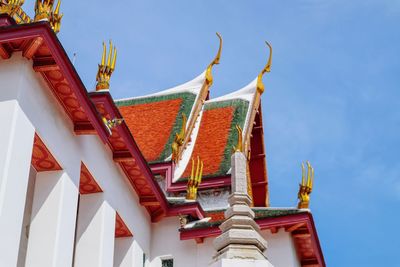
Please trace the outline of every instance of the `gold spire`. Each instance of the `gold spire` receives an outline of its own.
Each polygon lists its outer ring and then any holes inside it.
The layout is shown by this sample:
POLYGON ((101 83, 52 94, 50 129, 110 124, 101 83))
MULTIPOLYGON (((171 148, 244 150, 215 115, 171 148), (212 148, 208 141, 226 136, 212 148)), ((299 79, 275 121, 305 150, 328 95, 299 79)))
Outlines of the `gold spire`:
POLYGON ((185 114, 183 112, 182 115, 182 124, 181 129, 179 134, 177 133, 175 133, 175 137, 173 142, 171 146, 172 146, 172 161, 176 163, 179 161, 179 152, 180 148, 183 144, 186 133, 186 128, 187 118, 185 114))
POLYGON ((54 4, 54 0, 36 0, 35 7, 35 15, 34 20, 35 22, 40 21, 48 21, 51 27, 56 34, 60 31, 61 21, 63 14, 60 14, 60 10, 61 0, 58 0, 57 4, 54 10, 53 11, 54 4))
POLYGON ((203 167, 203 160, 202 162, 198 156, 197 159, 197 163, 195 167, 195 161, 192 157, 192 166, 191 175, 188 181, 187 190, 187 194, 186 199, 189 200, 196 200, 197 196, 197 190, 200 184, 202 179, 203 167), (196 166, 196 170, 195 172, 195 168, 196 166))
POLYGON ((263 75, 267 72, 270 72, 272 63, 272 47, 266 40, 266 43, 269 48, 270 52, 268 61, 266 65, 262 71, 259 74, 257 78, 257 91, 261 94, 264 92, 265 88, 265 87, 262 80, 263 75))
POLYGON ((212 62, 211 62, 207 68, 206 73, 206 81, 209 86, 211 86, 213 82, 212 69, 213 65, 218 64, 219 64, 221 55, 223 42, 222 37, 218 32, 216 34, 218 37, 220 41, 219 48, 216 56, 212 62))
POLYGON ((110 39, 110 47, 108 55, 108 58, 107 56, 105 43, 103 41, 103 50, 101 62, 98 66, 98 70, 96 78, 97 83, 96 86, 96 91, 105 89, 109 89, 109 82, 112 74, 115 68, 117 55, 117 50, 115 46, 113 49, 113 45, 110 39))
POLYGON ((299 184, 298 200, 299 198, 298 208, 301 209, 309 209, 310 195, 312 191, 314 175, 314 170, 309 162, 307 160, 307 181, 306 178, 306 172, 303 162, 302 165, 302 180, 300 186, 299 184))
POLYGON ((243 152, 243 141, 242 130, 240 126, 238 125, 236 125, 237 135, 238 133, 238 138, 236 146, 233 147, 234 153, 237 152, 243 152))

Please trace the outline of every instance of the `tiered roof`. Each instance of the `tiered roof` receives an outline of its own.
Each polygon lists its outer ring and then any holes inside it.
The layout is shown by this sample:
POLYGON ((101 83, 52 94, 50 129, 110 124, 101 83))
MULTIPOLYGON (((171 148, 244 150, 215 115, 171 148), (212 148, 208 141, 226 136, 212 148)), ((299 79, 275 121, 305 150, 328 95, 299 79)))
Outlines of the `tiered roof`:
MULTIPOLYGON (((253 145, 251 136, 255 123, 262 130, 262 123, 258 114, 260 110, 260 94, 257 89, 257 79, 243 88, 230 94, 213 99, 207 99, 209 86, 207 86, 206 72, 203 72, 200 76, 182 85, 154 94, 141 97, 128 98, 115 101, 129 129, 147 161, 151 164, 169 163, 175 167, 172 176, 172 184, 182 184, 186 183, 191 171, 190 159, 199 157, 204 163, 203 178, 203 184, 213 186, 213 181, 230 178, 230 156, 234 145, 238 139, 237 125, 243 128, 243 139, 247 141, 248 152, 251 160, 251 146, 259 146, 254 150, 260 150, 264 156, 262 136, 253 145), (188 116, 188 123, 186 127, 189 141, 183 149, 179 159, 175 162, 172 161, 172 146, 175 136, 181 130, 183 121, 182 115, 188 116), (192 131, 188 131, 191 120, 194 121, 192 131), (250 138, 245 138, 247 133, 250 138)), ((267 206, 266 183, 267 179, 265 159, 263 156, 255 168, 249 168, 250 173, 256 171, 257 183, 262 183, 263 190, 259 190, 256 197, 258 206, 267 206)), ((180 191, 187 190, 183 186, 180 191)), ((219 185, 226 187, 227 183, 219 185)))

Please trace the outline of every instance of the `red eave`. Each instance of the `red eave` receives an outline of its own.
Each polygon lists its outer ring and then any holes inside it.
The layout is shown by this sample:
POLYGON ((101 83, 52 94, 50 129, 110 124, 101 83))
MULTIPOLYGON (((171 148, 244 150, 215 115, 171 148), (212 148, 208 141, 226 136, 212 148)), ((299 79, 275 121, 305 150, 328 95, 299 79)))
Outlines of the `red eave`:
POLYGON ((269 207, 268 186, 267 169, 266 160, 264 140, 263 131, 262 114, 261 109, 261 102, 259 108, 259 109, 254 120, 254 123, 251 134, 250 147, 250 156, 249 169, 252 187, 253 203, 255 207, 269 207))
POLYGON ((22 55, 28 59, 33 60, 33 67, 35 71, 41 74, 64 109, 73 122, 75 126, 85 124, 90 126, 99 136, 104 143, 106 141, 108 134, 107 130, 98 113, 88 96, 87 91, 64 49, 56 36, 49 26, 47 22, 41 22, 23 25, 17 25, 14 20, 7 15, 0 15, 0 56, 4 59, 10 58, 13 52, 22 52, 22 55))
MULTIPOLYGON (((297 253, 302 266, 313 266, 326 267, 322 251, 313 218, 311 213, 299 213, 295 214, 271 218, 256 219, 257 224, 259 225, 261 230, 269 229, 273 234, 278 232, 279 228, 284 228, 286 232, 290 232, 294 241, 297 253), (308 248, 308 252, 304 250, 308 248)), ((213 227, 194 229, 181 230, 180 235, 180 240, 188 240, 192 239, 197 240, 202 240, 207 237, 215 237, 221 234, 221 231, 218 226, 213 226, 213 227)))
MULTIPOLYGON (((146 207, 150 214, 154 223, 166 216, 173 216, 181 214, 191 215, 198 218, 204 218, 204 212, 198 203, 193 203, 177 206, 173 206, 168 203, 164 194, 154 178, 153 173, 139 149, 127 125, 124 121, 121 125, 113 129, 112 133, 109 137, 107 142, 112 150, 114 161, 118 162, 121 167, 127 176, 130 182, 139 196, 141 204, 146 207)), ((94 92, 89 94, 91 99, 102 116, 108 119, 123 118, 108 91, 103 92, 94 92)))

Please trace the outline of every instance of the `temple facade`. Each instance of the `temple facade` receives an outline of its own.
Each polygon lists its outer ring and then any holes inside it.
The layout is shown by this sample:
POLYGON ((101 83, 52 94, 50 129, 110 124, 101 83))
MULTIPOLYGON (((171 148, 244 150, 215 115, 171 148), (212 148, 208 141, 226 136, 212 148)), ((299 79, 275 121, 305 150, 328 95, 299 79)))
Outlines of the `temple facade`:
POLYGON ((0 135, 0 266, 76 266, 167 267, 206 266, 326 266, 309 206, 309 201, 315 171, 308 162, 295 182, 300 181, 298 207, 270 207, 266 155, 264 143, 261 101, 265 87, 262 77, 272 69, 272 47, 267 43, 269 58, 266 65, 248 85, 227 95, 212 99, 209 93, 213 83, 212 69, 221 61, 222 37, 218 34, 219 48, 216 56, 200 75, 184 84, 154 94, 114 100, 110 94, 110 79, 116 67, 117 51, 112 44, 104 45, 98 69, 96 88, 86 88, 57 37, 61 23, 60 4, 50 0, 36 1, 34 18, 30 18, 22 9, 23 0, 0 0, 0 115, 2 126, 0 135))

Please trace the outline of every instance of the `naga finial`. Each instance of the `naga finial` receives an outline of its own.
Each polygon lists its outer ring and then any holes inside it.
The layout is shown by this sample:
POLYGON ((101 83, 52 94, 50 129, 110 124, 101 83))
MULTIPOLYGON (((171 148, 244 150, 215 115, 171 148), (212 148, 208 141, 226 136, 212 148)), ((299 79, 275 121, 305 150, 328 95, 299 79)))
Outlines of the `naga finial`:
POLYGON ((202 162, 198 156, 197 159, 197 164, 195 164, 195 161, 192 157, 192 166, 191 175, 188 181, 187 188, 187 194, 186 199, 189 200, 196 200, 197 196, 197 190, 200 184, 202 179, 203 167, 203 160, 202 162))
POLYGON ((233 147, 233 153, 238 152, 243 152, 243 141, 242 130, 240 126, 238 125, 236 125, 237 135, 238 133, 238 138, 236 146, 233 147))
POLYGON ((96 78, 97 83, 96 86, 96 91, 102 90, 109 89, 110 85, 109 82, 112 74, 115 68, 117 55, 117 50, 115 46, 114 48, 111 39, 110 42, 110 46, 108 56, 107 58, 107 52, 105 43, 103 41, 103 50, 101 62, 98 66, 98 70, 96 78))
POLYGON ((172 148, 172 162, 173 160, 176 164, 179 160, 179 150, 180 148, 183 144, 186 133, 186 128, 187 118, 185 114, 183 112, 182 114, 182 124, 181 129, 179 134, 177 133, 175 133, 175 137, 173 142, 171 146, 172 148))
POLYGON ((265 44, 266 43, 270 50, 269 57, 268 61, 266 65, 263 69, 259 74, 257 78, 257 91, 261 94, 264 92, 265 88, 265 87, 262 80, 263 75, 267 72, 270 72, 272 63, 272 47, 266 40, 265 44))
POLYGON ((212 62, 211 62, 207 68, 206 73, 206 81, 209 86, 211 86, 213 82, 212 69, 213 65, 218 64, 220 63, 220 59, 222 50, 223 40, 221 35, 217 32, 216 34, 218 37, 220 42, 218 51, 216 56, 212 62))
POLYGON ((314 170, 309 162, 308 161, 306 162, 307 166, 307 174, 303 163, 302 164, 302 180, 300 186, 299 184, 298 200, 299 198, 298 208, 301 209, 309 209, 310 195, 312 191, 314 175, 314 170))

